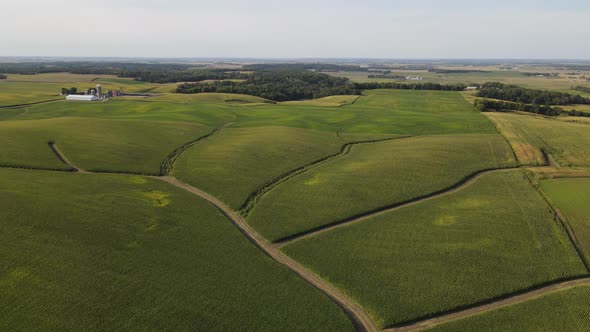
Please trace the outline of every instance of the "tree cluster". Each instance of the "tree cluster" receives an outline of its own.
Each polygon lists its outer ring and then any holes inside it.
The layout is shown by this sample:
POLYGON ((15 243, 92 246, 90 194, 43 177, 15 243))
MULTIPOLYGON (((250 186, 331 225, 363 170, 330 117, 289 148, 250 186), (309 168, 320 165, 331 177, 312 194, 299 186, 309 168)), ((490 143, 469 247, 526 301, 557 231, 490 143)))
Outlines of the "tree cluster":
POLYGON ((3 74, 0 74, 0 79, 7 79, 7 76, 3 74))
POLYGON ((288 71, 261 71, 250 74, 246 80, 242 82, 226 81, 221 81, 204 84, 194 83, 188 83, 180 84, 175 91, 178 93, 199 93, 208 92, 233 93, 253 95, 274 101, 283 101, 309 99, 313 99, 333 95, 360 94, 360 90, 355 89, 346 78, 338 78, 314 72, 304 71, 288 71))
POLYGON ((508 85, 497 82, 493 82, 489 83, 486 83, 481 86, 477 94, 478 97, 497 99, 519 103, 539 105, 560 105, 583 104, 590 104, 590 99, 577 95, 553 91, 549 91, 530 89, 525 88, 515 85, 508 85))
POLYGON ((575 86, 577 87, 573 87, 573 89, 581 92, 590 93, 590 87, 582 86, 575 86))

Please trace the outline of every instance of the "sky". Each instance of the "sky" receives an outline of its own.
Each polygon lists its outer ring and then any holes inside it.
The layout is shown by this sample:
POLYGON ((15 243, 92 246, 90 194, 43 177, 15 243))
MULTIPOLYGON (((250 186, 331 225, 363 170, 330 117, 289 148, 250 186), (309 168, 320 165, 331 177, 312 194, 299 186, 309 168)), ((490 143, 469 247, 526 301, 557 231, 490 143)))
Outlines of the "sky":
POLYGON ((289 58, 386 58, 441 59, 445 58, 576 59, 590 59, 590 1, 586 0, 511 0, 468 1, 462 0, 354 0, 300 0, 296 1, 262 0, 239 1, 235 0, 111 0, 89 1, 41 0, 0 0, 0 56, 162 57, 289 58))

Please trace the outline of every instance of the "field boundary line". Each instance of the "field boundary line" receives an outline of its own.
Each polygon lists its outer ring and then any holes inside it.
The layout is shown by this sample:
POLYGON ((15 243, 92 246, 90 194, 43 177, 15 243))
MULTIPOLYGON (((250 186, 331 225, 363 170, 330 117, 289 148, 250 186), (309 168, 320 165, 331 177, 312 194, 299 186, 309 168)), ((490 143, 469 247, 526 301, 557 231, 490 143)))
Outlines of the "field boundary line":
POLYGON ((266 255, 298 275, 307 282, 325 294, 341 308, 353 322, 357 331, 365 331, 372 332, 378 330, 374 322, 366 312, 356 303, 344 295, 332 285, 300 264, 278 250, 263 237, 256 232, 241 216, 215 197, 197 188, 184 183, 174 177, 166 176, 156 178, 175 186, 208 201, 224 214, 226 218, 234 224, 244 236, 266 255))
POLYGON ((0 106, 0 109, 13 109, 26 107, 40 104, 49 103, 65 100, 66 99, 61 98, 59 99, 54 99, 36 102, 30 103, 20 104, 8 105, 4 106, 0 106))
POLYGON ((509 306, 522 303, 547 295, 559 292, 573 287, 590 285, 590 277, 584 276, 544 284, 538 287, 513 293, 494 299, 471 306, 428 318, 415 320, 415 321, 393 327, 385 328, 383 332, 403 332, 418 331, 430 328, 448 322, 466 318, 482 313, 509 306))
POLYGON ((173 175, 174 171, 175 164, 177 160, 181 155, 184 152, 196 144, 214 135, 224 128, 225 128, 233 124, 233 121, 213 130, 207 134, 197 138, 182 145, 178 147, 168 154, 162 162, 160 168, 159 176, 169 176, 173 175))
POLYGON ((329 162, 336 160, 343 157, 348 154, 354 145, 377 143, 402 139, 408 139, 416 136, 398 136, 386 138, 361 141, 354 141, 343 144, 337 153, 331 154, 294 169, 284 173, 272 179, 251 193, 237 211, 246 218, 253 208, 263 196, 282 183, 290 179, 329 162))
POLYGON ((348 226, 352 224, 364 221, 377 216, 421 203, 427 201, 443 197, 460 191, 468 187, 481 177, 487 174, 499 172, 507 172, 522 169, 519 165, 515 167, 493 168, 480 170, 465 177, 457 183, 443 189, 400 202, 376 208, 372 210, 360 213, 344 219, 323 225, 276 240, 274 243, 276 247, 280 248, 297 241, 308 238, 330 231, 334 229, 348 226))

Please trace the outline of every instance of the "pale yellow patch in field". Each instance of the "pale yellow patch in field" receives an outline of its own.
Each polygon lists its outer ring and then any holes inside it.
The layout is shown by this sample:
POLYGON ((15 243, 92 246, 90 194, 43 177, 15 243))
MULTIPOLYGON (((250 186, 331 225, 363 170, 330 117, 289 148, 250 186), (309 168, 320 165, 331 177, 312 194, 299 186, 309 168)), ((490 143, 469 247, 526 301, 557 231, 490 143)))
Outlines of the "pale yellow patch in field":
POLYGON ((156 219, 155 219, 150 220, 150 221, 145 229, 146 232, 152 232, 158 229, 160 224, 158 220, 156 219))
POLYGON ((486 199, 470 198, 465 198, 467 199, 458 200, 454 205, 453 203, 453 208, 461 208, 465 209, 480 208, 485 206, 489 204, 489 201, 485 200, 486 199))
POLYGON ((139 176, 132 176, 128 178, 128 181, 132 184, 144 184, 148 181, 143 177, 139 176))
POLYGON ((162 191, 154 190, 155 191, 144 192, 143 194, 150 202, 153 206, 158 207, 164 207, 168 205, 171 201, 169 198, 171 194, 162 191))
POLYGON ((31 279, 33 277, 31 273, 27 270, 21 267, 17 267, 9 270, 4 274, 0 276, 0 287, 6 287, 13 286, 20 282, 31 279))
POLYGON ((444 215, 439 217, 434 221, 434 223, 435 225, 440 226, 449 226, 453 225, 457 223, 457 219, 456 216, 450 215, 444 215))
POLYGON ((311 186, 318 185, 324 182, 320 175, 314 175, 313 177, 305 181, 304 184, 305 185, 311 186))
POLYGON ((509 142, 516 155, 519 162, 524 165, 542 165, 545 163, 545 159, 541 151, 527 141, 525 133, 510 122, 505 120, 501 115, 493 113, 484 113, 495 125, 498 130, 509 142))
POLYGON ((343 166, 343 171, 348 172, 355 172, 355 171, 367 169, 371 168, 372 162, 370 161, 353 161, 355 162, 350 162, 343 166))

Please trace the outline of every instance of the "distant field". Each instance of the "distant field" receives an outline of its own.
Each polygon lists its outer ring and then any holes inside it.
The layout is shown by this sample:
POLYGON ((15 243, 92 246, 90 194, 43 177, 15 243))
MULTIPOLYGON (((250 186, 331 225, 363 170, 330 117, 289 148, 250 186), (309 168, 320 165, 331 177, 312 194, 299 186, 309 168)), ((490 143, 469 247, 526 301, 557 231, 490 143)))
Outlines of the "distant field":
POLYGON ((450 322, 428 330, 432 332, 471 331, 572 331, 586 332, 590 323, 590 286, 579 286, 541 297, 522 303, 499 309, 464 319, 450 322))
POLYGON ((550 198, 565 215, 578 239, 584 253, 588 260, 590 260, 590 178, 571 178, 569 179, 559 179, 545 180, 541 181, 541 187, 547 193, 550 198))
MULTIPOLYGON (((10 79, 4 80, 0 80, 0 107, 7 106, 33 103, 64 98, 60 94, 62 88, 77 87, 80 91, 84 91, 90 88, 95 88, 98 82, 91 81, 98 76, 66 74, 56 74, 50 77, 43 76, 48 74, 27 76, 15 78, 15 82, 10 79), (19 81, 28 77, 30 81, 19 81), (79 79, 79 81, 69 81, 72 80, 79 79)), ((157 86, 147 83, 138 84, 134 81, 130 81, 130 84, 116 83, 102 83, 104 90, 122 89, 126 92, 136 92, 157 86)), ((14 76, 10 75, 9 78, 14 76)))
POLYGON ((80 103, 64 102, 31 106, 26 109, 0 110, 0 120, 5 119, 19 120, 60 117, 85 117, 197 122, 209 126, 216 127, 229 122, 234 122, 233 127, 250 127, 283 126, 335 132, 414 135, 467 133, 496 133, 493 124, 455 92, 384 90, 369 91, 353 104, 345 107, 337 107, 286 105, 262 103, 260 98, 241 95, 223 95, 215 94, 188 95, 166 94, 155 97, 137 99, 115 98, 105 103, 80 103))
POLYGON ((239 208, 246 199, 248 195, 275 178, 285 173, 339 151, 341 146, 350 141, 389 137, 391 135, 345 134, 338 135, 335 133, 284 127, 234 128, 230 126, 222 130, 217 134, 201 144, 196 145, 187 150, 178 160, 175 170, 175 175, 184 181, 214 194, 235 209, 239 208))
POLYGON ((332 96, 320 98, 312 100, 300 101, 291 101, 280 103, 284 105, 315 106, 325 106, 334 107, 346 105, 349 105, 355 102, 359 97, 354 95, 342 95, 338 96, 332 96))
POLYGON ((548 206, 520 171, 507 171, 485 175, 464 189, 445 197, 421 203, 361 222, 292 243, 283 249, 287 254, 308 266, 324 278, 329 280, 365 307, 382 327, 392 326, 456 308, 470 305, 555 280, 587 274, 585 268, 560 224, 554 221, 548 206))
POLYGON ((130 172, 158 174, 162 160, 175 148, 210 132, 213 129, 196 124, 173 122, 158 122, 71 118, 59 118, 57 119, 22 121, 8 121, 0 122, 0 140, 2 144, 0 151, 0 164, 9 165, 56 168, 57 166, 64 167, 53 154, 47 145, 49 141, 55 142, 68 159, 76 165, 86 170, 130 172))
POLYGON ((520 162, 524 164, 537 165, 542 164, 544 160, 541 149, 545 150, 560 166, 590 166, 590 126, 582 122, 574 123, 569 123, 555 119, 530 115, 523 115, 511 113, 485 113, 489 118, 495 122, 499 130, 510 142, 520 162))
POLYGON ((91 82, 95 80, 105 81, 105 82, 109 81, 113 82, 119 79, 113 75, 91 75, 83 74, 61 73, 48 73, 46 74, 29 75, 11 74, 7 74, 7 82, 15 81, 13 82, 23 82, 46 83, 70 83, 91 82))
MULTIPOLYGON (((461 68, 446 68, 449 69, 472 70, 482 70, 485 72, 451 73, 439 73, 429 72, 425 70, 394 70, 391 75, 402 76, 419 76, 424 77, 422 83, 429 82, 445 84, 452 84, 461 83, 468 84, 472 83, 501 82, 507 84, 513 84, 536 89, 545 89, 585 95, 584 93, 571 89, 572 86, 585 86, 590 87, 590 82, 583 80, 573 80, 568 78, 567 71, 551 70, 546 70, 552 72, 561 72, 560 78, 551 78, 527 76, 522 74, 526 72, 539 72, 539 69, 534 67, 526 68, 522 68, 517 71, 509 71, 497 70, 497 68, 477 68, 463 67, 461 68)), ((368 76, 375 73, 363 72, 336 72, 327 74, 340 77, 346 77, 355 82, 390 82, 394 81, 410 83, 416 83, 416 81, 396 80, 388 78, 369 78, 368 76)))
POLYGON ((293 234, 305 231, 368 211, 428 194, 451 186, 477 171, 484 169, 514 166, 516 165, 509 146, 500 135, 455 135, 453 136, 427 136, 354 146, 348 154, 341 158, 322 165, 287 181, 275 188, 262 198, 247 220, 262 234, 274 241, 293 234))
POLYGON ((354 331, 346 315, 324 295, 295 275, 260 252, 217 210, 201 199, 157 180, 136 176, 107 176, 7 170, 0 170, 0 229, 0 291, 0 329, 8 331, 27 330, 117 330, 140 331, 152 330, 261 331, 315 331, 319 330, 354 331))

